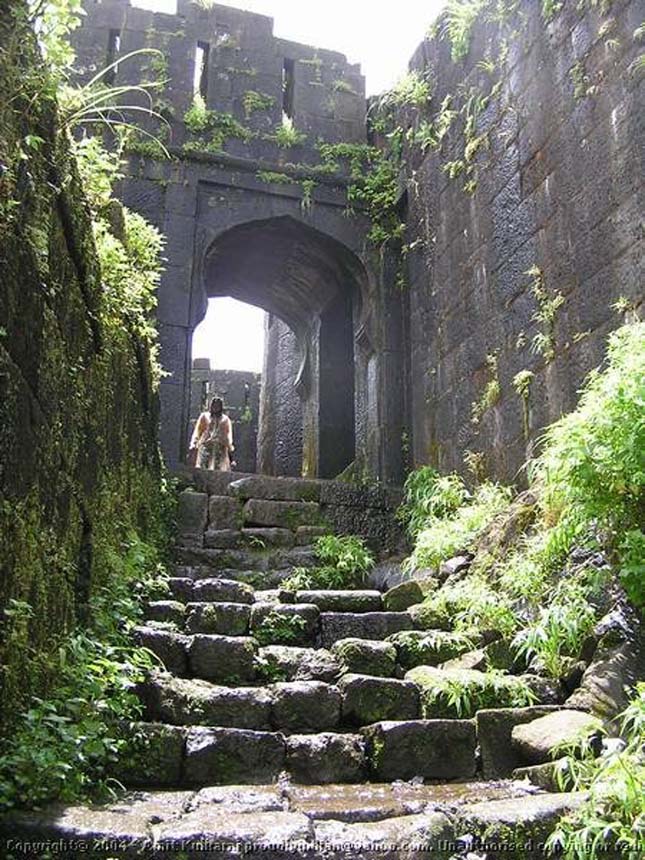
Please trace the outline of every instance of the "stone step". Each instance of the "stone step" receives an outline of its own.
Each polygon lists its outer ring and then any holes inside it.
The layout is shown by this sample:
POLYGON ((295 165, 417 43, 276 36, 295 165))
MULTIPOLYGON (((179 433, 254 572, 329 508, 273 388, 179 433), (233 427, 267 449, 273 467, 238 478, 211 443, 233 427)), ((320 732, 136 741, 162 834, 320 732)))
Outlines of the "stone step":
POLYGON ((317 605, 321 612, 350 612, 354 613, 371 612, 377 612, 382 610, 382 598, 380 592, 373 590, 305 590, 296 592, 295 599, 297 603, 305 603, 317 605))
POLYGON ((342 639, 353 638, 376 640, 382 640, 393 634, 402 630, 408 630, 413 628, 412 618, 405 612, 366 612, 358 613, 322 612, 320 618, 320 646, 330 648, 335 642, 342 639))
POLYGON ((168 580, 169 589, 173 600, 184 603, 195 602, 218 602, 253 603, 255 591, 252 586, 236 580, 218 576, 214 577, 196 579, 189 577, 173 577, 168 580))
POLYGON ((190 568, 196 572, 194 578, 210 577, 223 570, 270 572, 282 571, 284 577, 295 567, 314 567, 319 563, 312 545, 295 546, 290 549, 285 548, 265 549, 219 549, 177 545, 175 555, 178 566, 183 569, 190 568))
POLYGON ((367 640, 356 638, 349 638, 336 641, 331 648, 332 653, 339 663, 343 672, 348 673, 386 677, 394 676, 397 671, 396 659, 397 653, 394 645, 387 641, 377 640, 367 640))
MULTIPOLYGON (((222 785, 193 790, 133 791, 102 805, 60 804, 34 811, 14 810, 0 818, 0 845, 13 855, 16 843, 44 842, 60 846, 81 845, 77 851, 70 847, 61 849, 66 860, 88 855, 92 845, 113 855, 164 860, 168 857, 236 857, 243 845, 245 856, 265 860, 302 860, 323 855, 330 860, 388 860, 451 856, 464 833, 482 837, 488 844, 501 843, 509 860, 543 857, 540 845, 564 815, 577 809, 586 800, 583 793, 536 793, 516 782, 475 783, 451 785, 358 785, 336 784, 310 785, 222 785), (517 849, 508 848, 509 835, 521 834, 517 849), (218 846, 212 851, 204 851, 204 845, 218 846)), ((246 738, 250 749, 254 740, 246 738)), ((231 759, 222 755, 225 765, 231 759)))
POLYGON ((300 526, 323 526, 322 517, 320 507, 316 502, 302 501, 282 501, 259 499, 251 499, 245 502, 243 509, 244 522, 249 525, 264 527, 275 527, 287 529, 293 531, 300 526))
POLYGON ((361 730, 367 742, 367 756, 371 777, 378 781, 390 781, 396 779, 410 780, 415 778, 452 780, 473 778, 476 771, 476 734, 475 723, 471 720, 410 720, 406 721, 380 721, 361 730))
POLYGON ((338 687, 342 695, 342 724, 359 727, 385 720, 416 720, 420 715, 420 700, 418 687, 411 682, 389 678, 383 678, 366 675, 351 674, 342 676, 338 683, 338 687))
POLYGON ((337 687, 320 681, 279 682, 263 687, 231 687, 214 684, 203 680, 179 678, 164 674, 155 674, 140 686, 139 693, 148 720, 178 726, 198 725, 216 727, 282 731, 289 733, 307 733, 336 729, 340 725, 342 695, 337 687))
POLYGON ((251 605, 244 603, 222 602, 213 603, 209 602, 191 602, 186 605, 184 626, 187 633, 194 634, 200 633, 207 634, 217 634, 227 636, 246 636, 249 632, 251 616, 251 605))
POLYGON ((333 684, 341 674, 342 668, 336 656, 326 649, 317 649, 278 645, 270 645, 259 649, 258 660, 261 667, 260 672, 269 681, 297 681, 318 680, 333 684))
POLYGON ((265 550, 271 548, 293 548, 296 542, 296 535, 288 529, 282 528, 255 528, 233 529, 215 527, 206 531, 204 535, 204 544, 205 548, 222 549, 231 549, 244 548, 252 550, 265 550))

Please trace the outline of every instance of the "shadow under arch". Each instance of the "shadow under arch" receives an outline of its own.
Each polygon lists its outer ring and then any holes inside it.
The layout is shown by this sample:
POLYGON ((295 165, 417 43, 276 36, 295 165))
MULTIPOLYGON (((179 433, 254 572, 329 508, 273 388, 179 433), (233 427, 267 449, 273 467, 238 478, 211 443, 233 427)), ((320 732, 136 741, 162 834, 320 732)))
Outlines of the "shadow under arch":
MULTIPOLYGON (((339 241, 289 216, 281 216, 244 223, 226 230, 212 242, 205 252, 201 267, 201 294, 195 316, 198 323, 206 312, 208 298, 228 296, 261 308, 283 321, 295 335, 298 369, 291 383, 303 403, 303 442, 302 475, 333 478, 354 460, 356 451, 354 334, 367 284, 367 276, 359 258, 339 241)), ((268 377, 263 382, 261 411, 271 409, 272 381, 268 377)), ((260 440, 259 449, 265 451, 280 444, 280 439, 260 440)), ((273 472, 267 460, 258 463, 259 471, 273 472)), ((268 341, 266 349, 279 351, 280 347, 268 341)), ((278 428, 271 432, 288 434, 289 428, 278 428)))

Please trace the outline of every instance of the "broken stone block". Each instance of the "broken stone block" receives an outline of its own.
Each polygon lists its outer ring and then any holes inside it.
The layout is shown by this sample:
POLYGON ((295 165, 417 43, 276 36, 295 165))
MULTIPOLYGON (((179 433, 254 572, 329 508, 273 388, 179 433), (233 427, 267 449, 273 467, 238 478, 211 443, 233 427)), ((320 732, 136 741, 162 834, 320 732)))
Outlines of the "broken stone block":
POLYGON ((602 724, 598 719, 586 713, 570 710, 559 710, 524 724, 515 726, 511 732, 512 745, 525 764, 541 764, 549 761, 565 746, 575 747, 585 739, 601 730, 602 724))
POLYGON ((340 723, 341 697, 339 690, 334 686, 317 681, 275 683, 271 688, 272 697, 271 720, 275 729, 287 731, 319 731, 336 728, 340 723))
POLYGON ((242 535, 241 531, 232 529, 222 529, 212 530, 210 529, 204 533, 204 546, 208 548, 219 549, 234 549, 239 547, 242 543, 242 535))
POLYGON ((481 752, 483 778, 492 779, 508 777, 514 769, 520 766, 522 762, 517 752, 511 743, 511 733, 515 726, 530 722, 555 710, 555 706, 544 706, 540 705, 518 708, 496 708, 479 710, 476 715, 477 734, 481 752))
POLYGON ((186 743, 186 755, 184 769, 184 784, 192 786, 205 786, 215 784, 248 784, 272 782, 285 767, 285 742, 281 734, 235 729, 214 729, 196 728, 189 730, 186 743))
POLYGON ((185 610, 185 605, 178 601, 166 600, 168 601, 151 601, 146 604, 144 608, 144 617, 146 621, 169 623, 180 627, 184 624, 185 610))
POLYGON ((446 631, 426 631, 409 630, 396 633, 387 638, 396 647, 397 661, 402 668, 407 670, 420 665, 437 666, 448 660, 458 657, 471 649, 474 643, 472 639, 464 635, 446 631))
POLYGON ((371 774, 377 781, 409 780, 415 777, 450 780, 474 777, 476 767, 476 736, 474 723, 469 720, 412 720, 408 721, 384 721, 368 726, 362 730, 367 742, 367 755, 371 774))
POLYGON ((208 505, 208 525, 211 530, 232 529, 239 530, 243 524, 242 507, 238 500, 229 496, 220 496, 216 495, 210 497, 208 505))
POLYGON ((277 501, 254 499, 250 499, 245 505, 243 510, 245 523, 249 525, 286 528, 294 532, 299 525, 321 525, 321 512, 318 504, 314 502, 286 501, 277 501))
POLYGON ((269 500, 319 502, 321 483, 320 481, 289 477, 275 477, 260 475, 253 475, 235 481, 230 484, 229 489, 238 498, 246 500, 250 499, 269 500))
POLYGON ((270 668, 266 669, 268 680, 281 681, 300 681, 317 680, 332 683, 337 680, 342 670, 341 664, 335 656, 328 650, 276 645, 271 645, 259 649, 259 656, 261 663, 270 668))
POLYGON ((203 537, 206 527, 208 515, 208 497, 206 493, 199 493, 187 488, 179 494, 177 510, 177 526, 179 542, 186 546, 201 547, 203 543, 203 537))
POLYGON ((179 676, 187 675, 187 650, 191 638, 181 634, 152 627, 139 626, 134 628, 133 635, 137 644, 150 650, 160 659, 167 671, 179 676))
POLYGON ((309 784, 344 783, 353 783, 361 781, 365 775, 365 742, 361 735, 351 734, 325 733, 288 736, 286 740, 286 768, 295 782, 309 784))
POLYGON ((208 578, 195 581, 193 588, 193 602, 216 602, 249 604, 253 603, 255 593, 253 588, 247 584, 236 580, 219 578, 208 578))
POLYGON ((342 708, 343 722, 348 725, 363 726, 382 720, 413 720, 419 718, 419 692, 415 684, 391 678, 380 678, 364 675, 344 675, 338 683, 343 699, 342 708))
POLYGON ((185 626, 187 632, 192 633, 218 634, 228 636, 244 636, 248 634, 251 615, 251 607, 247 604, 217 602, 219 603, 199 603, 195 602, 187 604, 185 626))
POLYGON ((355 674, 369 675, 387 677, 394 675, 396 664, 396 650, 393 645, 388 642, 376 640, 371 641, 353 638, 336 641, 332 647, 332 651, 340 662, 345 672, 355 674))
POLYGON ((255 678, 255 666, 254 661, 257 650, 257 642, 250 637, 236 636, 208 635, 199 634, 193 636, 188 651, 188 661, 191 674, 195 677, 216 682, 229 684, 250 682, 255 678))
POLYGON ((422 602, 426 596, 433 588, 436 584, 436 580, 425 581, 414 579, 396 585, 388 590, 383 596, 383 606, 386 611, 403 611, 414 605, 422 602))
POLYGON ((354 613, 340 612, 323 612, 320 617, 321 630, 320 635, 320 644, 324 647, 330 647, 339 639, 354 638, 381 640, 399 631, 413 628, 412 622, 407 613, 375 612, 354 613))
POLYGON ((296 602, 317 605, 321 612, 369 612, 380 611, 382 607, 381 595, 379 591, 353 590, 314 590, 300 591, 296 593, 296 602))

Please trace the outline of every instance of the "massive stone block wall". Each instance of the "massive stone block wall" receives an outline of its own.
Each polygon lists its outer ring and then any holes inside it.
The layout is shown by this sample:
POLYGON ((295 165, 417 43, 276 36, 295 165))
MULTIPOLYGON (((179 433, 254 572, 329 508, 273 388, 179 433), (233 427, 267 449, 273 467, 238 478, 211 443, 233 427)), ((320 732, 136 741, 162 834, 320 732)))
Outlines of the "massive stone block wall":
MULTIPOLYGON (((633 38, 644 12, 639 0, 614 0, 606 14, 568 0, 549 24, 545 22, 537 0, 525 0, 504 23, 477 21, 464 61, 452 62, 448 42, 424 41, 410 65, 433 81, 432 114, 450 94, 453 108, 464 111, 454 122, 440 151, 407 149, 409 322, 409 410, 414 462, 464 470, 464 451, 482 452, 487 473, 501 479, 514 479, 544 427, 574 406, 578 389, 586 373, 601 362, 607 334, 643 304, 643 200, 645 105, 643 76, 635 73, 631 64, 644 47, 633 38), (445 170, 448 162, 461 162, 465 169, 464 104, 482 99, 473 137, 484 136, 472 163, 474 169, 451 180, 445 170), (526 401, 516 391, 512 380, 524 370, 534 373, 526 401), (554 299, 564 302, 553 312, 552 324, 544 317, 554 299), (464 193, 463 184, 475 178, 473 194, 464 193), (498 381, 499 397, 489 384, 498 381)), ((423 113, 408 110, 401 118, 406 127, 419 128, 423 113)))
POLYGON ((66 133, 61 131, 42 60, 27 22, 26 3, 11 0, 0 15, 0 78, 4 92, 0 104, 0 476, 0 607, 3 619, 0 659, 2 670, 0 708, 3 724, 8 724, 33 695, 42 695, 60 670, 57 647, 64 634, 91 619, 90 600, 118 575, 113 564, 132 528, 148 539, 156 527, 157 504, 160 496, 160 467, 157 438, 158 403, 152 387, 149 351, 126 320, 106 311, 90 215, 66 133))
POLYGON ((274 38, 271 19, 216 5, 205 11, 193 3, 179 2, 177 15, 157 14, 129 6, 128 0, 86 1, 83 25, 73 36, 84 78, 107 62, 111 46, 122 56, 141 47, 160 48, 162 56, 142 56, 119 63, 115 78, 117 84, 157 79, 167 80, 162 91, 154 94, 155 107, 168 118, 170 161, 152 157, 144 139, 136 141, 119 194, 127 205, 152 220, 168 236, 166 270, 160 287, 158 312, 162 361, 169 374, 161 384, 161 444, 168 463, 180 463, 186 455, 192 332, 204 314, 208 296, 229 295, 266 309, 294 332, 297 353, 284 359, 299 368, 293 382, 303 409, 303 473, 331 477, 356 456, 369 463, 372 473, 391 478, 399 477, 398 452, 402 417, 402 389, 390 382, 401 377, 403 356, 398 328, 398 292, 381 279, 382 256, 365 242, 369 224, 362 214, 346 218, 347 165, 332 176, 322 170, 319 142, 366 142, 364 83, 359 70, 339 54, 274 38), (227 116, 225 134, 211 127, 196 133, 183 120, 193 101, 198 46, 208 45, 205 104, 216 127, 227 116), (285 65, 293 71, 291 117, 306 139, 286 150, 272 137, 282 118, 285 65), (342 354, 352 360, 334 364, 330 358, 337 335, 322 317, 342 306, 351 314, 351 325, 343 329, 342 354), (335 410, 320 400, 336 390, 349 391, 339 445, 326 418, 335 410), (249 92, 267 99, 263 108, 250 108, 249 92), (341 374, 320 384, 320 373, 341 374), (335 449, 343 453, 336 462, 331 454, 335 449))

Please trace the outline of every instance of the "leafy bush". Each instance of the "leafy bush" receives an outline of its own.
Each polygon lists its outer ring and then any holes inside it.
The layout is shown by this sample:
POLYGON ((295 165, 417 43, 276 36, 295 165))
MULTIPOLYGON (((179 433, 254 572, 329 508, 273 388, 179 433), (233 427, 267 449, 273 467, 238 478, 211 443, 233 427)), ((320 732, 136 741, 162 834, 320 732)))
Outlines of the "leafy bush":
POLYGON ((545 448, 535 467, 535 478, 544 484, 546 509, 551 515, 583 524, 595 523, 606 532, 609 543, 626 556, 624 582, 630 596, 637 605, 645 605, 645 580, 634 566, 634 555, 639 544, 645 497, 645 322, 626 324, 610 336, 606 368, 592 372, 584 385, 578 408, 551 426, 545 434, 545 448))
POLYGON ((409 474, 404 485, 404 502, 397 513, 398 517, 406 524, 410 534, 414 539, 428 521, 434 518, 441 518, 453 513, 469 498, 470 494, 461 478, 455 474, 441 476, 432 466, 423 466, 409 474))
POLYGON ((519 623, 511 601, 504 593, 490 585, 483 577, 472 575, 458 583, 446 585, 423 601, 419 608, 419 621, 431 627, 447 627, 470 636, 477 632, 485 630, 496 630, 504 636, 511 636, 516 630, 519 623))
MULTIPOLYGON (((110 764, 127 752, 128 741, 124 737, 120 726, 139 717, 142 708, 133 688, 156 663, 156 658, 146 649, 133 646, 127 634, 141 616, 141 602, 139 595, 157 581, 161 571, 156 551, 131 534, 122 555, 107 555, 117 565, 110 578, 110 586, 100 590, 90 604, 92 622, 89 628, 75 632, 51 657, 60 681, 45 699, 35 698, 11 737, 4 741, 0 758, 0 810, 7 810, 14 806, 31 807, 57 799, 68 802, 88 798, 104 798, 115 792, 108 774, 110 764)), ((24 611, 24 607, 10 607, 9 611, 24 611)))
POLYGON ((572 581, 565 580, 560 588, 555 590, 546 606, 539 608, 538 617, 516 635, 513 644, 519 654, 528 658, 532 666, 543 671, 552 678, 557 678, 562 675, 567 664, 563 658, 569 657, 578 658, 584 642, 594 626, 595 618, 595 611, 589 603, 583 590, 572 581))
POLYGON ((489 670, 485 673, 464 670, 447 672, 422 666, 409 671, 405 676, 420 685, 423 714, 429 718, 442 717, 466 719, 473 717, 478 710, 489 708, 510 707, 523 707, 534 703, 535 695, 523 679, 517 677, 506 675, 496 670, 489 670))
POLYGON ((635 696, 623 715, 620 738, 605 738, 602 755, 598 756, 589 747, 581 758, 569 757, 565 771, 560 771, 563 787, 587 792, 588 796, 581 806, 562 820, 549 838, 548 849, 565 860, 595 860, 602 857, 619 856, 633 860, 642 857, 645 849, 645 759, 642 752, 645 747, 645 683, 641 682, 636 686, 635 696))
MULTIPOLYGON (((429 516, 424 526, 418 531, 413 553, 406 561, 407 570, 419 568, 436 568, 441 561, 469 548, 478 535, 494 516, 502 511, 509 503, 511 494, 509 489, 496 484, 486 483, 480 485, 472 495, 468 494, 463 504, 450 512, 447 507, 455 503, 458 494, 455 490, 456 482, 462 480, 455 476, 455 480, 450 482, 447 497, 440 493, 438 497, 438 513, 429 516)), ((432 494, 428 503, 432 506, 432 494)))
POLYGON ((317 557, 324 564, 313 568, 295 568, 290 576, 282 582, 282 587, 292 591, 315 589, 343 589, 359 587, 363 583, 365 574, 374 565, 374 559, 361 537, 350 535, 343 536, 327 535, 318 538, 315 542, 314 546, 317 557))

